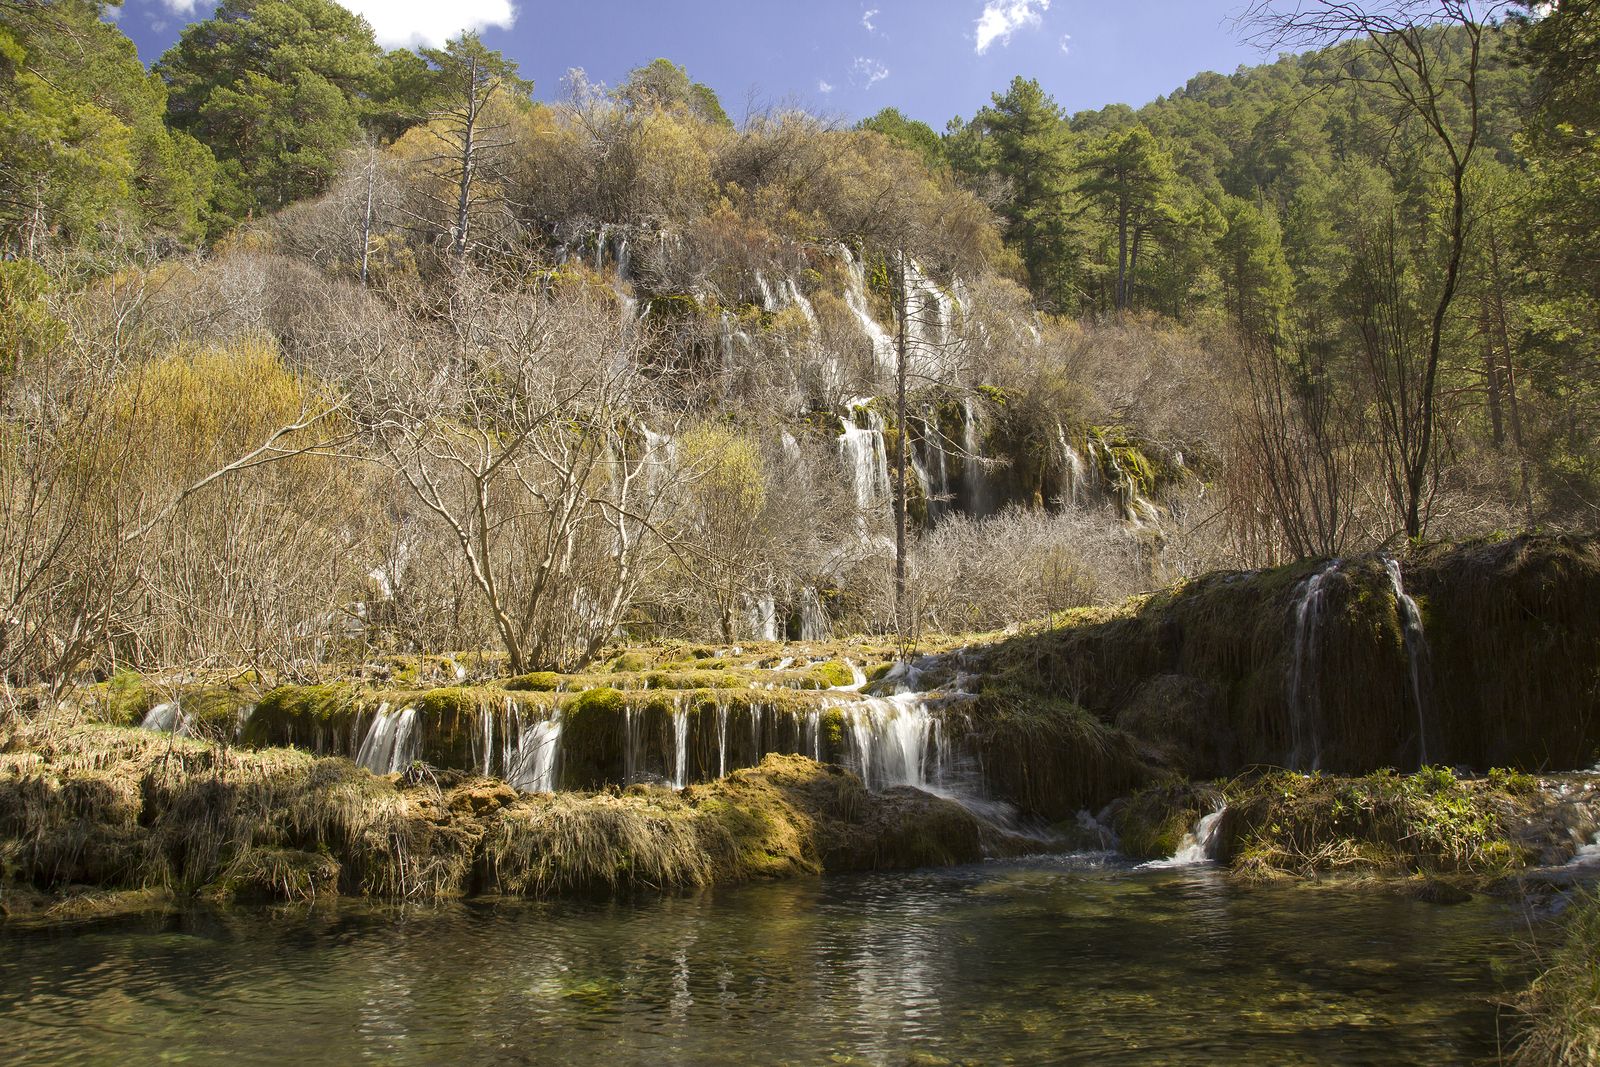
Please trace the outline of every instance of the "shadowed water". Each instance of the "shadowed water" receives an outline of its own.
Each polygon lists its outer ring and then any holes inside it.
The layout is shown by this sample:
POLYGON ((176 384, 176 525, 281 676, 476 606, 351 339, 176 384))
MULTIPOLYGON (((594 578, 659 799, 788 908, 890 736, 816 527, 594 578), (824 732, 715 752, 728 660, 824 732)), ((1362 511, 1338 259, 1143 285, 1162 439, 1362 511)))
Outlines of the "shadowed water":
POLYGON ((1464 1063, 1496 1054, 1495 960, 1515 958, 1520 919, 1512 906, 1482 899, 1451 908, 1349 890, 1231 887, 1211 869, 1141 870, 1082 856, 896 875, 841 877, 620 904, 470 903, 431 909, 245 909, 50 931, 0 933, 0 1063, 98 1062, 671 1064, 822 1063, 1464 1063))

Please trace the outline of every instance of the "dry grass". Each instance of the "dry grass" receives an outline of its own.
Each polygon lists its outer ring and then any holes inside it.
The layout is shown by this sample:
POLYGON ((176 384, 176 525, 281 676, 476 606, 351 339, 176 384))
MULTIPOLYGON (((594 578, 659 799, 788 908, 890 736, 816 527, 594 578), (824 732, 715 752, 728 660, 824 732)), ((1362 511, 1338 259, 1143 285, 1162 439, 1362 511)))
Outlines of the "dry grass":
POLYGON ((1567 910, 1563 940, 1549 955, 1539 961, 1545 970, 1512 1003, 1522 1021, 1510 1061, 1517 1067, 1593 1067, 1600 1062, 1600 895, 1591 889, 1581 894, 1567 910))

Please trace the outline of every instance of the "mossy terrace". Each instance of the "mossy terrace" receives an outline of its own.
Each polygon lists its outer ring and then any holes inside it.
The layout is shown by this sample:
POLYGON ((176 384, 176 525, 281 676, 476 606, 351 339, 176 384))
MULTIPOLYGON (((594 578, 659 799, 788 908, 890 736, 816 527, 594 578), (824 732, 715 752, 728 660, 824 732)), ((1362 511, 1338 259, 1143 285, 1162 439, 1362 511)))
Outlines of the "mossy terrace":
MULTIPOLYGON (((102 720, 131 726, 156 703, 177 699, 189 733, 261 747, 290 745, 323 755, 354 755, 379 709, 416 708, 415 759, 436 768, 506 775, 505 743, 527 724, 560 717, 563 731, 556 787, 581 790, 648 781, 707 782, 777 751, 841 764, 850 758, 847 706, 877 692, 893 692, 899 650, 887 641, 857 640, 719 647, 672 642, 617 648, 578 675, 546 672, 507 677, 495 655, 394 657, 290 685, 267 686, 253 674, 173 685, 123 674, 85 690, 82 703, 102 720), (866 677, 865 694, 849 692, 859 672, 866 677)), ((941 741, 963 766, 965 784, 1052 824, 1166 778, 1211 779, 1290 762, 1295 607, 1308 579, 1329 564, 1309 561, 1269 571, 1213 574, 1118 606, 1077 610, 1023 634, 924 640, 917 683, 940 719, 941 741)), ((1422 609, 1431 655, 1427 714, 1436 739, 1429 761, 1478 769, 1567 770, 1593 765, 1600 742, 1600 552, 1594 538, 1528 538, 1416 549, 1403 563, 1407 588, 1422 609)), ((1399 610, 1381 557, 1357 557, 1329 571, 1315 678, 1322 770, 1349 774, 1418 766, 1420 724, 1399 610)))
POLYGON ((541 895, 666 890, 835 870, 872 869, 970 861, 979 855, 979 824, 960 806, 910 789, 869 794, 852 774, 798 757, 774 757, 713 785, 676 792, 637 786, 625 793, 526 795, 494 780, 450 772, 376 776, 343 760, 290 749, 239 750, 210 742, 60 719, 15 724, 0 735, 0 915, 74 916, 121 904, 143 907, 184 900, 305 900, 332 893, 417 901, 464 894, 541 895), (117 899, 85 897, 88 887, 117 899))

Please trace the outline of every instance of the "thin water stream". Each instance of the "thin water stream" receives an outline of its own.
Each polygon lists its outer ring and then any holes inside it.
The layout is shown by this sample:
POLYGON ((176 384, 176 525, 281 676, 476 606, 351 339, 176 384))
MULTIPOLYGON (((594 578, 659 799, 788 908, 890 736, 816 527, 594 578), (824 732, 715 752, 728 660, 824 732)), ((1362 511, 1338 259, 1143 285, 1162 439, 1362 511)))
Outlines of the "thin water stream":
POLYGON ((1141 869, 1104 856, 1073 856, 893 875, 837 877, 624 903, 481 902, 399 910, 344 904, 310 909, 246 909, 37 932, 0 930, 0 1061, 11 1065, 108 1062, 593 1064, 1036 1063, 1154 1064, 1466 1063, 1495 1055, 1497 994, 1496 961, 1516 959, 1520 920, 1513 906, 1481 898, 1456 908, 1329 888, 1238 888, 1211 868, 1141 869))

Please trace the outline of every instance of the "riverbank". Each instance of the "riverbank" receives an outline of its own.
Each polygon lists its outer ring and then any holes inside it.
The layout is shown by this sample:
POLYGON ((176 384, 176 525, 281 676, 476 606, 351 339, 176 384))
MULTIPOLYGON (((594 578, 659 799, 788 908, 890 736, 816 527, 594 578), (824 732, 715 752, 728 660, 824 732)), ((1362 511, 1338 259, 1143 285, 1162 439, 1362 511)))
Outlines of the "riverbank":
POLYGON ((421 901, 473 894, 554 895, 669 890, 824 872, 913 867, 974 861, 981 855, 981 823, 959 804, 912 789, 867 790, 853 773, 796 756, 775 756, 712 784, 677 791, 643 786, 590 794, 522 794, 501 781, 417 766, 403 773, 376 775, 346 760, 284 749, 248 750, 149 731, 56 719, 15 723, 0 742, 0 906, 8 916, 57 914, 66 919, 104 908, 177 900, 310 900, 326 893, 421 901))

